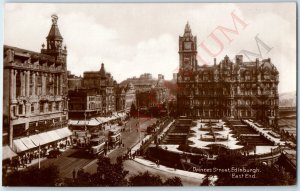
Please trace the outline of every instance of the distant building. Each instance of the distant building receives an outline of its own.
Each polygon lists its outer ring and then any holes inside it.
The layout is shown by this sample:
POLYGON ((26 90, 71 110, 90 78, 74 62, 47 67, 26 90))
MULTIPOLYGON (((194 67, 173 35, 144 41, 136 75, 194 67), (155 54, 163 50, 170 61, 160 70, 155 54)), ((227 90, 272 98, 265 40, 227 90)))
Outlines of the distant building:
POLYGON ((120 87, 118 84, 115 88, 116 96, 116 111, 119 112, 125 112, 125 102, 126 96, 125 98, 126 94, 125 89, 124 87, 120 87))
POLYGON ((85 89, 92 89, 98 92, 99 92, 102 97, 102 107, 103 115, 110 115, 114 112, 116 111, 116 97, 115 86, 118 84, 114 80, 110 73, 106 73, 103 62, 101 65, 100 71, 88 71, 84 72, 83 78, 83 82, 82 84, 85 89))
POLYGON ((62 47, 63 39, 57 26, 57 16, 52 15, 52 25, 49 33, 47 37, 47 44, 42 46, 41 53, 4 45, 4 60, 3 107, 3 141, 4 145, 8 144, 16 153, 23 152, 37 148, 39 144, 46 144, 47 140, 42 142, 37 143, 38 139, 35 139, 28 142, 29 136, 44 132, 48 132, 63 127, 67 127, 68 113, 67 94, 68 88, 67 83, 67 51, 66 46, 62 47), (34 145, 31 141, 35 143, 34 145))
POLYGON ((165 83, 164 77, 162 74, 158 74, 158 79, 153 78, 151 74, 147 73, 140 75, 140 77, 139 78, 133 77, 134 78, 129 78, 126 80, 120 83, 121 86, 128 86, 128 84, 130 84, 134 87, 136 95, 136 104, 138 108, 141 108, 148 109, 151 107, 157 106, 164 103, 164 102, 168 101, 169 91, 166 87, 164 81, 165 83))
POLYGON ((81 75, 80 77, 70 74, 68 70, 68 90, 75 90, 80 89, 84 86, 82 86, 82 80, 83 82, 81 75))
POLYGON ((136 104, 136 91, 134 87, 130 82, 126 87, 118 86, 117 91, 117 102, 116 100, 117 107, 117 111, 120 112, 124 112, 128 113, 130 111, 132 104, 136 104))
POLYGON ((177 73, 173 73, 173 77, 172 81, 177 82, 177 73))
POLYGON ((132 105, 132 104, 136 104, 136 91, 133 84, 129 83, 125 89, 125 108, 124 106, 125 112, 129 112, 132 105))
POLYGON ((163 86, 162 81, 157 81, 157 84, 153 87, 152 88, 145 91, 138 91, 136 92, 137 100, 137 107, 140 108, 144 108, 148 109, 151 107, 158 107, 162 105, 163 104, 168 102, 168 97, 169 93, 167 88, 163 86))
POLYGON ((69 115, 70 119, 89 119, 92 117, 103 115, 102 104, 102 97, 98 91, 94 89, 77 89, 75 90, 69 90, 69 115))
POLYGON ((147 73, 141 74, 139 78, 133 77, 134 78, 129 78, 120 83, 120 86, 126 87, 129 83, 133 84, 134 87, 136 91, 145 91, 149 90, 155 86, 157 82, 157 79, 154 79, 151 74, 147 73))
POLYGON ((279 73, 276 67, 272 64, 271 59, 264 59, 260 61, 257 59, 253 62, 247 62, 243 61, 243 56, 237 55, 234 62, 227 56, 217 64, 216 59, 214 60, 214 64, 209 66, 199 66, 197 62, 197 38, 193 36, 189 24, 187 24, 184 31, 184 35, 179 37, 179 52, 180 60, 179 71, 177 75, 177 84, 178 86, 177 101, 178 114, 198 118, 220 118, 224 117, 245 118, 252 118, 276 126, 278 115, 278 93, 279 73))

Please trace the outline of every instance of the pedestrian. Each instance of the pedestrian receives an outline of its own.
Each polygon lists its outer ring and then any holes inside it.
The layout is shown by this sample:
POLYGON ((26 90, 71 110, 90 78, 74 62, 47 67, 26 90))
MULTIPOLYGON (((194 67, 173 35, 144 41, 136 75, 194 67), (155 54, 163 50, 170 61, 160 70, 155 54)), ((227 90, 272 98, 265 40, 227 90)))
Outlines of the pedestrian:
POLYGON ((75 182, 76 176, 76 169, 73 169, 73 173, 72 171, 73 175, 73 179, 75 182))

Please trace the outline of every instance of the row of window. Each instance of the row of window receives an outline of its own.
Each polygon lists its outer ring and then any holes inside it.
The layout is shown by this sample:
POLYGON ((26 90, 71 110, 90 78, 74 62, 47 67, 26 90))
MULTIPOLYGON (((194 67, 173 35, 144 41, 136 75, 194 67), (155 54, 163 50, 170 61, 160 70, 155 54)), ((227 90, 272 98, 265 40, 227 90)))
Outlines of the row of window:
POLYGON ((101 96, 88 96, 88 101, 101 101, 101 99, 102 101, 101 96))
POLYGON ((273 105, 278 105, 279 101, 274 99, 270 99, 270 100, 263 101, 257 100, 237 100, 237 102, 232 100, 231 101, 227 101, 211 100, 195 100, 187 101, 189 100, 182 102, 186 105, 188 105, 192 104, 196 106, 198 105, 202 105, 206 106, 211 105, 217 105, 221 104, 222 105, 229 106, 234 104, 241 105, 249 105, 264 104, 272 106, 273 105))
MULTIPOLYGON (((34 114, 38 112, 41 113, 51 112, 55 111, 59 111, 59 102, 50 102, 46 103, 40 102, 39 103, 35 103, 31 104, 31 114, 34 114)), ((18 115, 25 115, 26 111, 25 106, 24 104, 19 104, 18 106, 14 106, 13 108, 14 112, 13 110, 15 116, 18 115)))
POLYGON ((232 91, 231 94, 228 92, 230 91, 211 91, 203 90, 201 91, 197 89, 194 90, 196 91, 188 90, 181 91, 182 96, 183 95, 210 95, 215 96, 228 95, 263 95, 267 94, 270 95, 274 95, 278 92, 274 89, 270 90, 268 89, 260 90, 252 90, 254 91, 248 90, 244 90, 232 91))
POLYGON ((36 75, 35 78, 35 88, 34 85, 34 78, 32 72, 30 75, 29 80, 29 89, 26 89, 26 85, 28 82, 25 78, 25 80, 22 80, 22 77, 20 72, 18 72, 16 76, 16 96, 25 96, 24 93, 27 94, 28 90, 30 96, 33 95, 33 91, 35 90, 35 94, 38 95, 46 94, 47 95, 58 95, 60 94, 59 89, 60 91, 60 77, 59 75, 55 75, 54 77, 49 76, 45 77, 45 92, 43 92, 42 77, 42 75, 36 75), (22 85, 24 89, 25 87, 25 92, 22 92, 22 85))

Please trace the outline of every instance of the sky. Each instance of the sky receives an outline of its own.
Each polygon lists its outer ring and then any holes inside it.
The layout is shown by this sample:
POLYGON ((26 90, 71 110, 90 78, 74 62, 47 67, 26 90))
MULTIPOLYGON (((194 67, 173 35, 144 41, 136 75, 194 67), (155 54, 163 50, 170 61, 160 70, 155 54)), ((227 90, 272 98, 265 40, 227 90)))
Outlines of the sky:
MULTIPOLYGON (((51 26, 51 15, 55 14, 59 17, 58 25, 68 51, 67 64, 72 74, 83 75, 83 71, 93 71, 100 70, 101 63, 105 63, 105 69, 119 82, 131 77, 150 72, 155 78, 159 74, 163 74, 166 79, 171 79, 173 74, 178 71, 179 61, 179 36, 183 35, 185 25, 188 21, 192 30, 192 34, 197 36, 198 50, 198 64, 213 64, 213 58, 216 57, 218 63, 227 54, 231 60, 243 50, 259 53, 255 37, 258 37, 265 46, 259 46, 261 51, 261 59, 271 58, 272 63, 276 66, 280 74, 279 93, 296 91, 296 3, 220 4, 191 3, 187 4, 161 4, 133 4, 129 3, 119 4, 34 4, 26 3, 20 4, 6 3, 4 11, 4 44, 39 52, 42 44, 46 42, 46 38, 51 26), (223 26, 229 29, 224 35, 220 30, 223 26), (219 43, 212 38, 217 37, 219 43), (238 29, 234 33, 235 25, 238 29), (233 14, 235 19, 233 23, 233 14)), ((245 55, 244 61, 250 61, 245 55)), ((249 59, 255 60, 254 56, 249 59)))

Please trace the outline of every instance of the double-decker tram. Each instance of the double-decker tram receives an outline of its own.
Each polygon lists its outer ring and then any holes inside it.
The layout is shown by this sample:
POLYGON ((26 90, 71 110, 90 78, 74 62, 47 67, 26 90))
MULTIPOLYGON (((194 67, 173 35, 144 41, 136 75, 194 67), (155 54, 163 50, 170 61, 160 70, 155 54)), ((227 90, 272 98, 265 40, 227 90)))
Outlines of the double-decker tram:
POLYGON ((89 150, 90 154, 94 155, 95 156, 103 153, 105 148, 105 136, 100 136, 95 138, 94 138, 90 140, 90 148, 89 150))
POLYGON ((113 148, 120 142, 121 136, 121 129, 117 127, 116 128, 109 130, 108 136, 108 140, 109 146, 113 147, 113 148))

